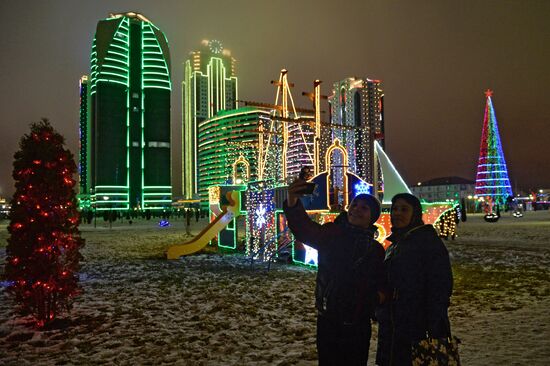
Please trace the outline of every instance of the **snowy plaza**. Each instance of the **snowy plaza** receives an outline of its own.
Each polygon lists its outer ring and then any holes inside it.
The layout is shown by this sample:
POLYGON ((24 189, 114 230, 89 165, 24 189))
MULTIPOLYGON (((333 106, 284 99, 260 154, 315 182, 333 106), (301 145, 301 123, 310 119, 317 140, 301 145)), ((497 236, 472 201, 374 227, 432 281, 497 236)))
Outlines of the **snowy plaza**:
MULTIPOLYGON (((316 271, 304 266, 276 264, 266 273, 266 264, 256 263, 252 266, 242 255, 210 253, 183 257, 177 261, 165 260, 166 245, 181 242, 185 232, 183 221, 173 221, 171 227, 159 228, 154 220, 132 224, 115 222, 111 230, 101 219, 94 230, 93 224, 80 226, 87 244, 82 251, 84 258, 80 275, 83 294, 77 297, 71 314, 58 322, 58 328, 39 332, 25 326, 23 319, 14 320, 11 303, 3 288, 0 293, 0 358, 5 365, 117 364, 246 365, 316 365, 314 289, 316 271)), ((486 224, 481 215, 469 215, 467 221, 459 224, 457 240, 445 242, 451 254, 455 284, 450 311, 454 332, 462 339, 461 354, 464 365, 546 365, 550 355, 550 247, 550 211, 535 211, 518 220, 505 212, 498 223, 486 224)), ((0 263, 4 263, 7 234, 4 221, 0 233, 0 263)), ((374 331, 369 364, 373 364, 376 336, 374 331)), ((206 221, 192 224, 192 232, 196 234, 206 221)))
POLYGON ((550 365, 550 157, 548 97, 550 50, 550 1, 283 1, 173 1, 81 1, 1 1, 2 37, 0 152, 0 365, 239 365, 422 366, 550 365))

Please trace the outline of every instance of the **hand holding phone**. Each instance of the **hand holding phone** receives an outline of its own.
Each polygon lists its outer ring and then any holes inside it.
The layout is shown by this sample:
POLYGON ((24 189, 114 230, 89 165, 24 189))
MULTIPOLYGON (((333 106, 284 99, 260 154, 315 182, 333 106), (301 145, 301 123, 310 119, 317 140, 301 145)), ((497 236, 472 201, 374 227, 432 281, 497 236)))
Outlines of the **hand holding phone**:
POLYGON ((316 184, 311 182, 307 182, 303 184, 303 189, 298 190, 296 193, 303 195, 310 195, 314 192, 316 184))

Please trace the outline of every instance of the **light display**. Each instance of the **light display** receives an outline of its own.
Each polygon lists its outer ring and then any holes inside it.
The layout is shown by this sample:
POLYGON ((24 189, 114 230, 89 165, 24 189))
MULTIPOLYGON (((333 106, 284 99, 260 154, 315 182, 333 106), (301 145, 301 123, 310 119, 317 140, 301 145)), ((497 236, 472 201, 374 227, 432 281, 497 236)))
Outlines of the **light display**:
POLYGON ((260 202, 255 212, 256 217, 255 218, 256 228, 260 229, 264 228, 262 227, 267 224, 266 217, 266 212, 267 214, 266 208, 262 205, 264 204, 260 202))
POLYGON ((172 194, 171 179, 170 97, 171 89, 169 48, 164 34, 142 14, 131 13, 113 14, 98 23, 91 54, 90 107, 87 142, 89 151, 89 190, 91 203, 95 210, 161 209, 170 206, 172 194))
POLYGON ((245 183, 251 180, 251 167, 249 161, 242 154, 231 164, 232 170, 232 183, 237 184, 245 183))
POLYGON ((247 200, 247 209, 246 236, 247 240, 246 247, 246 254, 250 256, 254 259, 264 260, 272 257, 277 247, 276 235, 277 233, 275 220, 274 191, 266 182, 250 183, 246 192, 247 200), (265 243, 272 244, 266 248, 265 243))
POLYGON ((318 251, 313 248, 309 246, 304 244, 305 251, 305 255, 304 264, 317 266, 318 264, 318 251))
POLYGON ((163 219, 158 222, 158 226, 161 227, 169 227, 171 226, 169 221, 163 219))
POLYGON ((214 40, 203 40, 200 50, 192 52, 184 67, 184 79, 182 85, 183 134, 182 147, 182 177, 184 198, 190 199, 200 192, 202 201, 206 202, 206 191, 209 185, 221 183, 210 181, 208 175, 208 168, 204 166, 212 157, 206 150, 205 142, 215 140, 210 134, 217 126, 218 121, 212 118, 217 115, 219 111, 232 110, 237 107, 238 91, 238 82, 235 68, 236 62, 229 50, 223 48, 221 42, 214 40))
POLYGON ((31 125, 31 133, 22 137, 20 145, 21 149, 15 155, 13 176, 15 180, 16 191, 13 197, 8 230, 10 234, 6 251, 5 279, 9 282, 8 292, 14 295, 19 306, 18 311, 23 315, 32 315, 39 327, 51 322, 70 306, 74 296, 78 294, 78 271, 80 255, 79 249, 85 244, 78 231, 79 217, 74 189, 75 182, 72 177, 77 171, 71 152, 64 148, 64 138, 55 131, 46 119, 31 125))
POLYGON ((448 240, 449 236, 453 241, 457 235, 457 224, 459 221, 459 206, 458 204, 453 207, 444 211, 435 222, 434 226, 438 232, 439 236, 448 240))
MULTIPOLYGON (((304 206, 313 219, 321 224, 333 221, 341 211, 346 209, 350 201, 358 194, 370 193, 377 196, 383 188, 385 205, 396 193, 411 192, 383 150, 383 135, 384 131, 382 94, 379 81, 350 79, 341 94, 343 101, 340 119, 325 123, 320 122, 320 80, 314 82, 314 93, 306 93, 314 103, 315 111, 296 108, 293 102, 287 70, 283 69, 278 80, 271 83, 278 87, 275 105, 242 101, 248 106, 234 111, 220 112, 214 117, 199 123, 199 129, 204 128, 205 135, 198 144, 203 152, 210 151, 197 163, 205 168, 200 173, 217 187, 210 185, 211 222, 215 221, 220 215, 219 205, 220 191, 245 189, 244 194, 246 206, 238 213, 246 219, 245 253, 253 259, 268 260, 278 253, 279 245, 292 243, 292 259, 294 263, 317 265, 317 251, 304 243, 296 242, 289 231, 281 208, 286 195, 286 185, 297 176, 302 165, 312 166, 317 173, 309 180, 316 185, 313 194, 302 198, 304 206), (355 169, 362 169, 376 184, 371 184, 355 173, 355 169), (257 114, 247 121, 243 116, 247 113, 257 114), (364 156, 365 150, 371 156, 364 156), (244 137, 244 141, 235 141, 244 137)), ((451 220, 456 215, 444 213, 454 206, 447 203, 424 207, 424 221, 441 227, 444 233, 454 233, 451 220)), ((236 249, 239 225, 234 220, 225 226, 218 237, 218 246, 236 249)), ((386 247, 390 244, 386 239, 391 233, 390 214, 385 210, 376 224, 377 228, 376 239, 386 247)))
POLYGON ((371 189, 371 188, 366 182, 362 181, 360 182, 355 184, 354 187, 354 196, 356 196, 360 194, 372 194, 371 189))
POLYGON ((390 204, 392 197, 399 193, 411 193, 407 185, 379 143, 376 140, 374 143, 375 153, 383 179, 383 199, 381 200, 383 204, 390 204))
POLYGON ((199 194, 204 207, 206 205, 208 196, 207 190, 209 186, 224 184, 236 184, 237 177, 241 179, 241 183, 245 184, 249 181, 257 180, 257 155, 258 127, 262 119, 269 116, 268 112, 249 107, 244 107, 231 111, 220 111, 216 117, 200 122, 199 126, 198 153, 200 158, 198 164, 198 175, 200 183, 199 194))
MULTIPOLYGON (((384 132, 383 105, 383 92, 381 86, 381 81, 367 78, 363 79, 357 78, 348 78, 333 84, 332 94, 328 99, 331 106, 331 123, 330 130, 323 133, 321 137, 321 148, 326 149, 337 137, 349 154, 349 169, 367 182, 372 182, 377 192, 379 185, 379 177, 374 156, 374 143, 377 139, 383 146, 384 132)), ((333 163, 338 166, 338 160, 333 163)))
POLYGON ((477 169, 475 195, 479 197, 491 198, 491 202, 504 206, 507 198, 513 195, 511 185, 508 177, 508 173, 500 139, 497 121, 491 97, 493 92, 489 89, 485 92, 486 98, 486 103, 484 115, 481 143, 477 169))

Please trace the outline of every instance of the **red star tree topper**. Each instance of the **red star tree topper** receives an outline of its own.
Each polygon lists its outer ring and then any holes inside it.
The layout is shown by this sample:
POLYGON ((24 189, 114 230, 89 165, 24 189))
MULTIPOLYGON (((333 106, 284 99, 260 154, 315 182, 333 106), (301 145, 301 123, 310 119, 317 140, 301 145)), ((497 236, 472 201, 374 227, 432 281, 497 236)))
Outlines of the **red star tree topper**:
POLYGON ((30 134, 24 135, 20 142, 20 150, 15 153, 13 176, 16 190, 11 203, 9 231, 10 235, 6 251, 5 277, 10 283, 8 290, 15 297, 18 312, 23 315, 33 315, 39 327, 52 322, 64 310, 70 310, 73 297, 79 292, 78 275, 79 261, 81 257, 79 250, 85 244, 77 227, 80 221, 74 188, 76 181, 72 178, 76 171, 76 166, 71 152, 64 148, 64 138, 54 130, 46 118, 32 124, 30 134))

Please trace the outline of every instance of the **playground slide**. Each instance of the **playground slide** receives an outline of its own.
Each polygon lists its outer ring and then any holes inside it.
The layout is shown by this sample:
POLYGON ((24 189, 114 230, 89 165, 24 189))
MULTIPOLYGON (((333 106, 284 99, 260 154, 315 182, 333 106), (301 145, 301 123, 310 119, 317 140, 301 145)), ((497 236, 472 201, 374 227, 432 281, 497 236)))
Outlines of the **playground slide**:
POLYGON ((231 222, 231 220, 240 215, 240 191, 231 191, 226 194, 230 204, 223 207, 221 213, 193 239, 187 243, 170 246, 167 251, 167 259, 178 259, 180 256, 192 254, 202 249, 223 229, 231 222))

